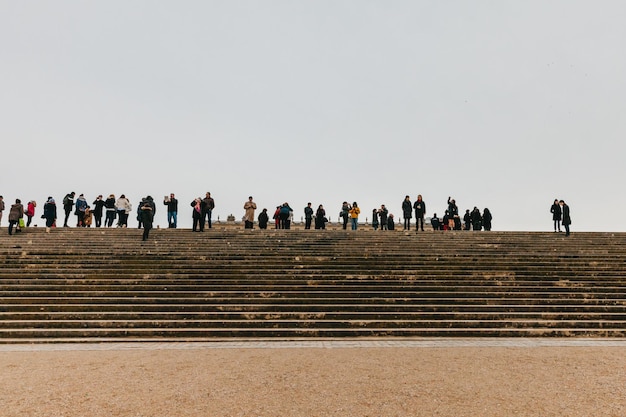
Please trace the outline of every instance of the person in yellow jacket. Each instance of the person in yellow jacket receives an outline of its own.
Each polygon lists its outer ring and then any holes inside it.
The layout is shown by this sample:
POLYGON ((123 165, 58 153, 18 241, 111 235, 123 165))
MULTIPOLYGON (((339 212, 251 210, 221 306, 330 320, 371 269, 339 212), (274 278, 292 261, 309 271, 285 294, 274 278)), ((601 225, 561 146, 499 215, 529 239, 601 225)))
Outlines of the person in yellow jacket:
POLYGON ((351 226, 352 230, 357 230, 358 221, 358 217, 360 213, 360 210, 357 204, 357 202, 353 202, 351 209, 349 210, 349 214, 351 221, 351 226))

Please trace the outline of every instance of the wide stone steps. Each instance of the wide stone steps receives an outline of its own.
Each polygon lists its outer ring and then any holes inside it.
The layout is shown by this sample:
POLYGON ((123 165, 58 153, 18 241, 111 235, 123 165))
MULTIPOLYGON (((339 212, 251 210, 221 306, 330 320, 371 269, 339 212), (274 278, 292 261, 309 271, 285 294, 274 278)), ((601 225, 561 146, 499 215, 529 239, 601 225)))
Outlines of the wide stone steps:
POLYGON ((265 231, 222 228, 200 234, 182 230, 154 230, 149 242, 140 242, 140 231, 119 229, 58 229, 49 234, 31 228, 19 235, 0 239, 0 342, 101 341, 142 340, 209 340, 217 338, 262 337, 491 336, 582 336, 623 337, 626 332, 626 235, 609 233, 577 233, 566 239, 560 234, 545 233, 405 232, 271 230, 265 231))

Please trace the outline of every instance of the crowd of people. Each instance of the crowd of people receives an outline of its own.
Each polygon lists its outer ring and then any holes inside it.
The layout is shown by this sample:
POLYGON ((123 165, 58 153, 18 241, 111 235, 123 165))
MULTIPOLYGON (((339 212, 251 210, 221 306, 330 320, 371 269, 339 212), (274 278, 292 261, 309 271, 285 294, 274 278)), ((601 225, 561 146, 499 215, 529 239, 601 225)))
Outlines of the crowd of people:
MULTIPOLYGON (((117 198, 111 193, 106 199, 100 194, 90 205, 82 193, 77 198, 75 192, 70 192, 62 199, 63 215, 63 227, 69 227, 68 223, 72 212, 76 217, 76 227, 113 227, 128 228, 128 219, 133 209, 130 200, 123 194, 117 198)), ((444 216, 440 219, 435 212, 430 220, 433 230, 459 230, 490 231, 492 226, 492 215, 489 209, 485 208, 482 213, 476 206, 472 210, 466 209, 462 218, 455 200, 449 196, 444 216)), ((403 226, 403 230, 410 230, 413 217, 415 217, 415 231, 424 231, 424 224, 426 213, 426 204, 421 194, 412 202, 408 194, 401 203, 403 226)), ((216 204, 209 191, 204 198, 198 197, 191 202, 193 223, 192 230, 196 232, 203 232, 206 226, 212 228, 212 214, 216 204)), ((38 203, 32 200, 24 207, 19 198, 9 210, 9 234, 18 233, 25 227, 30 227, 38 203)), ((157 208, 153 198, 147 196, 141 200, 136 212, 138 227, 144 229, 143 240, 147 239, 152 228, 157 208)), ((252 229, 256 221, 260 229, 267 229, 270 220, 268 211, 265 207, 255 220, 256 204, 251 195, 243 206, 244 212, 243 221, 245 229, 252 229)), ((310 201, 304 209, 304 229, 325 229, 329 220, 324 205, 320 204, 315 211, 310 201)), ((565 235, 569 237, 571 220, 568 205, 562 200, 556 199, 550 208, 553 218, 555 232, 561 232, 561 225, 565 228, 565 235)), ((351 204, 344 200, 337 218, 345 231, 349 223, 352 230, 357 230, 361 211, 356 201, 351 204)), ((395 230, 395 216, 383 205, 372 210, 371 227, 375 230, 395 230)), ((275 229, 290 229, 293 222, 294 209, 286 202, 277 206, 272 217, 275 229)), ((178 201, 173 193, 163 198, 163 203, 166 207, 168 228, 177 228, 178 218, 178 201)), ((54 197, 48 197, 43 207, 42 219, 44 219, 47 231, 57 226, 57 209, 54 197)), ((0 225, 5 207, 4 199, 0 195, 0 225)))

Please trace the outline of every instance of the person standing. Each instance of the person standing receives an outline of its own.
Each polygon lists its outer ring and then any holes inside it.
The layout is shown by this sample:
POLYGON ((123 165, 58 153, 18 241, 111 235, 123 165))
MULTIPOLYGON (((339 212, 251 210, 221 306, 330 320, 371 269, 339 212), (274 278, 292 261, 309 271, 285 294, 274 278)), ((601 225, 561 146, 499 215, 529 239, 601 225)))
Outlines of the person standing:
POLYGON ((75 204, 75 209, 76 207, 75 213, 77 217, 77 227, 85 227, 84 220, 86 208, 87 208, 88 204, 83 194, 80 194, 75 204))
POLYGON ((93 215, 93 219, 95 220, 95 227, 97 228, 101 227, 102 222, 102 218, 105 205, 105 202, 102 195, 100 195, 93 201, 92 206, 93 204, 93 210, 91 211, 93 215))
POLYGON ((413 206, 415 212, 416 220, 416 231, 419 230, 424 231, 424 219, 426 212, 426 205, 423 199, 421 194, 419 194, 416 201, 413 206))
POLYGON ((324 207, 320 203, 317 210, 316 209, 315 222, 315 229, 325 229, 325 225, 327 221, 326 217, 326 213, 324 207))
POLYGON ((63 206, 65 214, 64 223, 63 227, 69 227, 67 223, 67 222, 72 211, 72 209, 74 205, 74 200, 75 192, 71 191, 73 192, 69 193, 64 197, 63 202, 63 206))
POLYGON ((357 202, 353 202, 352 206, 349 212, 351 221, 351 229, 353 230, 357 230, 358 222, 358 217, 360 213, 360 210, 357 204, 357 202))
POLYGON ((379 225, 380 223, 380 230, 387 230, 388 228, 388 208, 387 210, 384 204, 380 206, 382 207, 378 210, 378 214, 380 219, 379 225))
POLYGON ((560 203, 558 199, 555 199, 553 204, 550 209, 552 216, 554 224, 554 232, 557 232, 557 228, 559 233, 560 231, 561 233, 561 227, 562 211, 560 203))
POLYGON ((154 211, 153 213, 154 202, 151 197, 150 197, 143 200, 140 209, 140 222, 143 226, 144 231, 143 232, 142 241, 146 241, 148 239, 150 230, 152 229, 153 225, 154 211))
POLYGON ((28 227, 30 226, 32 219, 33 218, 35 214, 36 202, 32 200, 27 204, 27 208, 25 213, 28 219, 26 225, 28 227))
POLYGON ((267 225, 269 220, 269 217, 267 213, 267 208, 264 208, 258 217, 258 224, 260 229, 267 229, 267 225))
POLYGON ((342 204, 342 207, 340 212, 339 217, 341 217, 343 221, 343 230, 346 230, 350 211, 352 208, 345 200, 342 204))
POLYGON ((561 222, 564 227, 566 232, 565 236, 569 236, 570 234, 570 227, 571 223, 570 210, 569 206, 563 201, 565 200, 560 200, 559 203, 561 208, 562 214, 562 220, 561 222))
POLYGON ((280 228, 283 229, 290 229, 290 215, 291 217, 293 211, 287 202, 286 202, 281 206, 280 213, 280 228))
POLYGON ((1 224, 2 216, 3 212, 5 209, 5 204, 3 200, 3 196, 0 196, 0 226, 1 224))
POLYGON ((371 222, 372 227, 374 230, 378 230, 379 225, 378 216, 378 211, 375 207, 372 212, 372 224, 371 222))
POLYGON ((448 208, 447 212, 448 216, 448 229, 451 230, 455 230, 456 228, 456 222, 459 217, 458 212, 458 208, 456 204, 455 200, 450 197, 448 199, 448 208))
POLYGON ((472 227, 474 231, 480 231, 482 228, 482 216, 478 208, 475 206, 471 214, 472 227))
MULTIPOLYGON (((164 203, 167 207, 167 214, 168 228, 177 228, 177 217, 178 201, 175 197, 175 193, 171 193, 169 197, 165 196, 164 199, 164 203)), ((154 214, 153 217, 154 219, 154 214)))
POLYGON ((485 231, 491 231, 491 228, 492 216, 489 209, 485 208, 483 212, 483 217, 482 215, 483 221, 483 227, 485 231))
POLYGON ((118 227, 127 227, 128 217, 132 210, 132 205, 129 200, 123 193, 117 200, 115 204, 118 216, 118 227))
POLYGON ((13 235, 13 227, 16 226, 16 232, 22 232, 19 223, 20 219, 23 219, 24 213, 24 208, 22 204, 20 199, 16 199, 16 203, 11 206, 9 213, 9 224, 8 231, 9 235, 13 235))
POLYGON ((304 209, 305 219, 305 229, 311 229, 311 226, 314 212, 312 208, 312 204, 310 201, 304 209))
POLYGON ((249 200, 245 203, 243 207, 245 211, 244 219, 245 225, 244 227, 247 229, 253 229, 255 211, 257 207, 256 203, 254 203, 253 198, 252 196, 249 196, 249 200))
POLYGON ((389 214, 388 218, 387 219, 387 229, 389 230, 393 230, 395 229, 394 216, 393 214, 389 214))
POLYGON ((464 230, 470 230, 472 220, 470 210, 468 209, 467 208, 465 214, 463 218, 464 224, 464 230))
POLYGON ((110 194, 108 198, 105 201, 105 209, 106 213, 105 224, 109 229, 112 225, 116 217, 116 200, 114 195, 110 194))
POLYGON ((204 225, 203 212, 203 203, 202 198, 198 197, 191 202, 192 212, 192 218, 193 222, 192 231, 195 232, 203 232, 204 230, 203 223, 204 225))
POLYGON ((403 213, 404 225, 403 230, 410 230, 410 222, 412 217, 413 207, 413 206, 410 200, 410 196, 406 195, 404 200, 402 203, 402 209, 403 213))
POLYGON ((203 222, 204 224, 204 219, 206 215, 206 218, 208 228, 212 228, 212 212, 215 207, 214 199, 211 197, 211 193, 210 192, 206 192, 205 197, 203 201, 204 205, 204 209, 203 222))
POLYGON ((54 227, 57 217, 57 212, 55 200, 49 196, 43 208, 43 216, 46 221, 46 232, 49 233, 51 227, 54 227))

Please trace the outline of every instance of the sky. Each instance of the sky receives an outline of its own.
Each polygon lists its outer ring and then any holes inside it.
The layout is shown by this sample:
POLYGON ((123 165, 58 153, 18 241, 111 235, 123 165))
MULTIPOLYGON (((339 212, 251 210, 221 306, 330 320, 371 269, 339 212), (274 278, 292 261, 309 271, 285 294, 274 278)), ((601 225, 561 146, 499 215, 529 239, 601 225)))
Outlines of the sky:
MULTIPOLYGON (((89 202, 99 194, 126 194, 135 205, 147 194, 157 199, 174 192, 179 200, 179 227, 191 227, 191 200, 210 191, 216 202, 213 218, 242 217, 248 196, 271 212, 278 204, 289 202, 299 220, 307 202, 322 204, 334 222, 343 201, 358 202, 362 220, 371 219, 371 210, 384 204, 399 218, 404 197, 423 194, 428 216, 443 215, 449 195, 456 200, 460 210, 488 207, 493 214, 493 230, 552 231, 550 206, 556 197, 570 204, 573 231, 626 231, 626 225, 613 219, 611 212, 626 205, 622 182, 625 177, 626 97, 626 2, 619 0, 482 0, 468 1, 404 0, 239 0, 235 1, 83 0, 0 0, 0 133, 2 148, 0 191, 6 202, 37 200, 39 216, 47 195, 60 202, 67 192, 84 193, 89 202)), ((167 225, 165 207, 158 205, 155 224, 167 225)))

